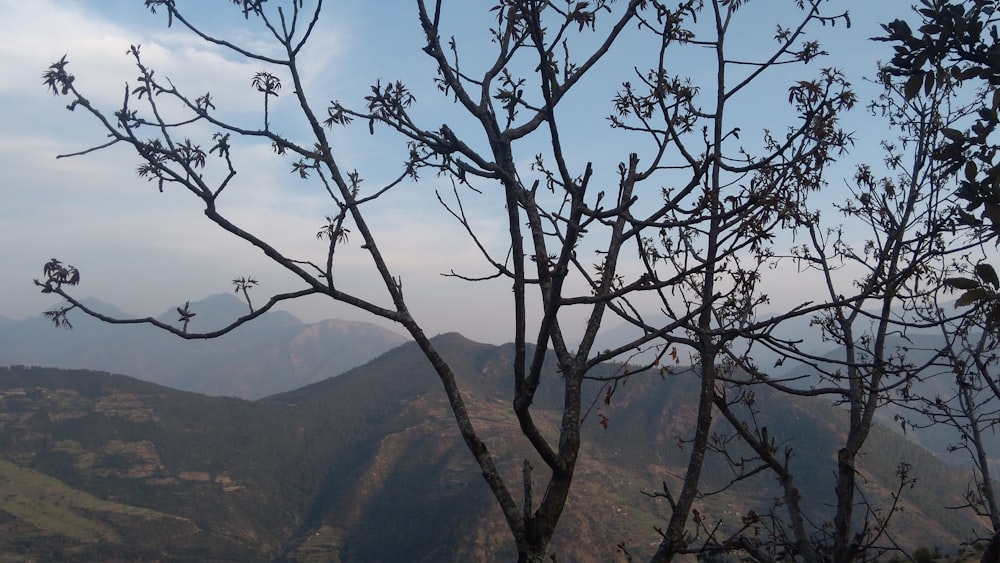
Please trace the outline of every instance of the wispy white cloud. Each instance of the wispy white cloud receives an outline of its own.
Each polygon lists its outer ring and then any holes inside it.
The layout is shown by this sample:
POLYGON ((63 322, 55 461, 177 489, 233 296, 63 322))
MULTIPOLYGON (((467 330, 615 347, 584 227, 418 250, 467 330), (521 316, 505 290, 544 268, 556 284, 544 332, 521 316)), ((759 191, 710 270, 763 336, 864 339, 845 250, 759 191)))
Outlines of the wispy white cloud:
MULTIPOLYGON (((263 67, 259 63, 240 61, 224 49, 211 46, 142 13, 141 3, 128 2, 129 15, 115 9, 125 7, 116 2, 0 1, 5 39, 0 48, 0 70, 6 78, 0 85, 4 126, 0 131, 0 163, 3 205, 0 209, 0 252, 7 266, 0 270, 0 286, 9 290, 0 314, 18 317, 38 313, 52 302, 50 297, 38 296, 29 280, 44 261, 53 256, 73 261, 84 271, 85 292, 120 304, 127 309, 154 312, 184 295, 195 298, 226 288, 223 282, 260 258, 260 252, 210 226, 191 196, 168 189, 165 194, 135 176, 136 157, 127 151, 114 149, 76 158, 55 160, 57 154, 78 151, 106 141, 85 111, 65 112, 65 102, 47 95, 41 83, 42 70, 66 53, 78 85, 92 103, 110 114, 121 102, 125 82, 134 83, 137 72, 126 52, 130 45, 141 44, 144 61, 162 77, 176 77, 176 84, 195 96, 210 90, 218 93, 217 104, 232 115, 259 113, 260 97, 250 88, 250 78, 263 67)), ((268 147, 241 152, 240 206, 247 224, 261 224, 278 235, 303 229, 305 210, 320 206, 288 189, 289 174, 266 168, 268 147)), ((324 61, 336 56, 337 37, 324 35, 324 61)), ((321 210, 315 209, 310 225, 322 218, 321 210)), ((258 48, 259 38, 247 42, 258 48)), ((206 141, 211 131, 202 129, 206 141)))

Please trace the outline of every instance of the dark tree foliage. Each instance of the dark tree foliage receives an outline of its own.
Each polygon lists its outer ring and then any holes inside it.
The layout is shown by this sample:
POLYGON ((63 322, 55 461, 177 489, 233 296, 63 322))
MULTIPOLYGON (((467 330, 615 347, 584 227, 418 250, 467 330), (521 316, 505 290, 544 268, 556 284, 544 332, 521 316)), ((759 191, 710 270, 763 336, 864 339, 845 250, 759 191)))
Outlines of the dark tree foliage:
POLYGON ((967 85, 980 106, 971 124, 964 130, 949 127, 942 129, 944 140, 936 149, 934 156, 945 164, 948 172, 960 174, 959 196, 968 202, 963 220, 970 224, 986 224, 995 232, 1000 232, 1000 163, 996 163, 997 151, 995 132, 1000 119, 1000 39, 996 25, 998 20, 996 0, 951 1, 947 0, 923 0, 917 10, 922 19, 915 33, 906 21, 896 20, 883 26, 887 34, 878 40, 892 42, 895 53, 885 70, 894 75, 905 77, 905 96, 910 99, 922 93, 928 96, 934 87, 948 84, 967 85), (982 216, 976 217, 970 213, 980 209, 982 216))
MULTIPOLYGON (((954 177, 962 207, 957 210, 957 223, 972 228, 972 236, 982 243, 991 242, 1000 231, 1000 166, 996 134, 1000 116, 1000 38, 996 0, 923 0, 916 10, 920 20, 916 29, 901 19, 883 25, 886 34, 877 40, 891 43, 895 53, 884 72, 904 80, 906 100, 934 99, 934 92, 946 91, 966 109, 961 119, 940 127, 941 137, 932 154, 944 174, 954 177)), ((987 437, 1000 421, 1000 395, 996 375, 998 332, 1000 328, 1000 279, 991 262, 993 253, 968 254, 951 265, 951 275, 944 274, 940 288, 919 314, 938 323, 944 344, 935 353, 943 377, 951 378, 947 392, 915 396, 916 410, 932 424, 952 427, 959 436, 952 449, 966 452, 976 469, 976 478, 967 495, 967 506, 989 521, 992 539, 982 561, 996 561, 1000 556, 1000 514, 990 460, 987 437), (958 315, 948 312, 956 308, 963 310, 958 315)))

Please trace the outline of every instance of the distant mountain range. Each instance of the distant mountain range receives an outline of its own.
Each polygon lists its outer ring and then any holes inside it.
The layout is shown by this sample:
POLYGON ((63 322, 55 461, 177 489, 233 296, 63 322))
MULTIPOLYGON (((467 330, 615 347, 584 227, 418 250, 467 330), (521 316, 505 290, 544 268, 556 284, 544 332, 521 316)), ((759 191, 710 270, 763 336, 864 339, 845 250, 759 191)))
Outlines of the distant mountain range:
MULTIPOLYGON (((273 311, 225 336, 212 340, 184 340, 149 326, 108 325, 80 314, 73 316, 74 328, 70 330, 56 328, 43 316, 24 320, 0 319, 0 365, 30 365, 122 373, 171 388, 210 395, 256 399, 299 388, 345 372, 359 366, 409 340, 404 336, 370 323, 329 319, 308 325, 285 311, 273 311)), ((192 332, 218 329, 246 312, 246 304, 232 294, 217 294, 189 305, 197 314, 190 323, 192 332)), ((904 435, 953 464, 968 465, 968 457, 950 450, 962 440, 959 434, 949 427, 938 425, 908 430, 904 435)), ((598 348, 612 348, 641 335, 634 326, 622 324, 601 333, 598 348)), ((929 335, 912 335, 906 344, 914 362, 925 362, 941 338, 929 335)), ((878 412, 880 422, 901 432, 896 415, 913 420, 918 424, 926 422, 913 413, 889 404, 878 412)), ((948 378, 932 378, 915 383, 914 391, 930 397, 948 395, 948 378)), ((1000 471, 1000 434, 988 433, 985 438, 996 469, 1000 471)), ((819 382, 800 367, 793 367, 784 375, 799 378, 797 383, 806 387, 819 382)), ((108 304, 95 301, 88 303, 97 309, 121 317, 131 316, 108 304)), ((808 319, 797 319, 789 325, 801 335, 808 334, 808 319)), ((653 360, 653 351, 621 358, 636 362, 653 360)), ((165 322, 176 322, 177 314, 170 309, 158 317, 165 322)), ((759 366, 770 367, 775 359, 761 354, 757 358, 759 366)), ((839 354, 836 350, 825 355, 833 358, 839 354)))
MULTIPOLYGON (((72 316, 73 330, 57 329, 44 317, 22 320, 0 319, 0 365, 30 365, 67 368, 77 368, 128 374, 137 378, 178 389, 219 396, 231 396, 253 399, 289 390, 336 375, 363 364, 409 339, 370 323, 336 320, 306 324, 287 312, 277 311, 268 313, 224 336, 213 340, 184 340, 148 325, 108 325, 79 313, 72 316)), ((193 332, 219 329, 247 312, 247 305, 232 294, 218 294, 190 304, 190 310, 196 313, 188 329, 193 332)), ((131 317, 108 304, 93 302, 97 310, 126 318, 131 317)), ((158 318, 174 324, 178 315, 170 309, 158 318)))
MULTIPOLYGON (((109 373, 20 367, 0 369, 0 560, 14 555, 38 559, 217 561, 511 561, 514 546, 501 516, 459 436, 438 379, 414 343, 406 343, 340 376, 252 402, 183 392, 109 373)), ((596 382, 586 389, 609 424, 603 429, 595 409, 584 423, 584 443, 572 494, 551 548, 559 561, 602 562, 621 560, 618 543, 643 560, 654 548, 669 507, 642 492, 677 486, 688 453, 683 441, 693 426, 698 377, 680 368, 669 376, 633 376, 606 406, 596 382)), ((883 506, 897 486, 899 463, 909 463, 916 485, 903 491, 900 511, 891 522, 895 540, 905 547, 955 547, 980 525, 968 512, 945 508, 962 504, 969 476, 882 427, 874 429, 858 468, 865 497, 883 506)), ((523 458, 531 459, 538 472, 545 465, 529 455, 509 406, 511 347, 474 343, 454 333, 435 337, 435 344, 454 367, 475 423, 511 483, 519 482, 523 458)), ((831 514, 836 453, 844 413, 822 401, 773 396, 764 388, 757 391, 758 418, 782 444, 794 450, 790 462, 810 520, 819 524, 831 514)), ((703 517, 733 524, 750 511, 782 510, 774 478, 765 473, 727 488, 730 476, 722 454, 708 452, 702 492, 726 489, 724 493, 700 498, 696 506, 703 517)), ((549 434, 558 426, 559 375, 550 369, 538 391, 535 418, 549 434)), ((718 420, 716 430, 725 434, 725 423, 718 420)))

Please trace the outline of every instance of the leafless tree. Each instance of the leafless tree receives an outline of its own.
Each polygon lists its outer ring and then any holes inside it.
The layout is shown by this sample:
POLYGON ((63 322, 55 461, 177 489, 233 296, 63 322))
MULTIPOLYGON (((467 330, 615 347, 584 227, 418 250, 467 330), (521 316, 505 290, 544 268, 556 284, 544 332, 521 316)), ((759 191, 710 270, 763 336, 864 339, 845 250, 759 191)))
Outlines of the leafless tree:
MULTIPOLYGON (((968 106, 952 107, 952 90, 942 86, 927 100, 906 99, 902 82, 883 72, 879 79, 885 93, 870 105, 872 116, 885 122, 899 137, 883 143, 884 163, 860 166, 831 208, 785 193, 781 220, 799 241, 783 256, 764 246, 738 269, 720 257, 721 271, 739 272, 740 280, 756 280, 763 265, 790 259, 803 273, 816 275, 822 289, 814 297, 824 305, 813 314, 812 327, 836 352, 832 355, 805 350, 801 329, 790 335, 781 328, 794 314, 755 320, 762 303, 737 290, 712 309, 714 324, 685 328, 693 334, 713 334, 721 345, 713 349, 696 340, 683 342, 698 352, 702 381, 713 383, 706 394, 729 428, 727 436, 717 432, 713 437, 734 471, 733 481, 774 478, 781 488, 781 510, 748 514, 718 531, 699 521, 705 540, 701 551, 740 551, 759 561, 786 559, 850 561, 871 559, 889 550, 900 550, 889 533, 889 523, 904 490, 914 484, 909 466, 900 465, 898 490, 881 501, 867 494, 856 463, 881 408, 907 394, 915 380, 936 370, 938 355, 917 363, 908 355, 910 334, 940 326, 943 319, 931 319, 916 313, 942 286, 953 258, 978 247, 981 241, 956 229, 957 205, 948 173, 931 157, 945 127, 969 114, 968 106), (847 410, 844 442, 838 449, 834 507, 830 516, 806 513, 804 496, 796 481, 796 441, 761 422, 760 414, 780 408, 789 396, 826 397, 847 410), (772 368, 753 360, 764 351, 779 358, 772 368), (737 453, 736 442, 750 449, 751 455, 737 453), (790 377, 782 374, 793 364, 799 367, 790 377), (833 523, 829 529, 817 524, 823 519, 833 523)), ((764 167, 754 172, 754 184, 773 185, 787 169, 764 167)), ((825 182, 824 167, 828 161, 820 159, 807 169, 811 176, 795 169, 794 178, 811 177, 818 187, 825 182)), ((709 450, 718 447, 707 442, 695 445, 709 450)))
MULTIPOLYGON (((797 489, 786 494, 793 544, 803 549, 815 537, 815 552, 825 551, 833 561, 854 561, 878 556, 884 549, 898 549, 886 531, 900 491, 879 508, 865 495, 857 464, 859 456, 881 409, 895 397, 905 395, 915 380, 933 366, 933 360, 915 361, 908 352, 910 334, 938 324, 913 313, 940 285, 942 268, 949 256, 975 244, 954 233, 955 201, 948 188, 949 180, 931 155, 940 137, 940 129, 954 116, 947 113, 947 96, 919 101, 905 100, 902 87, 883 72, 880 76, 885 93, 869 106, 873 114, 886 122, 899 137, 882 142, 885 175, 869 164, 859 165, 845 197, 833 204, 844 220, 842 225, 821 222, 819 209, 802 210, 814 220, 801 220, 803 243, 793 247, 791 257, 805 270, 818 271, 830 303, 851 295, 851 299, 814 316, 813 324, 836 351, 833 355, 806 353, 793 340, 760 341, 802 366, 795 376, 806 376, 805 385, 794 380, 785 381, 750 365, 751 383, 762 381, 785 394, 830 397, 849 411, 845 439, 837 454, 836 503, 831 531, 814 535, 801 524, 806 520, 794 501, 797 489), (859 515, 857 506, 866 507, 859 515)), ((746 440, 788 488, 793 482, 787 459, 792 452, 786 447, 784 460, 773 454, 782 437, 763 438, 762 429, 750 424, 746 440)), ((900 487, 909 484, 909 468, 900 467, 900 487)))
POLYGON ((140 76, 113 113, 93 105, 77 85, 66 57, 52 64, 43 79, 52 92, 69 98, 69 108, 88 112, 111 140, 73 155, 125 144, 141 159, 137 172, 163 190, 184 189, 201 202, 208 221, 252 245, 298 280, 299 289, 275 294, 255 309, 247 292, 258 283, 247 276, 232 280, 251 310, 221 330, 197 334, 186 330, 194 311, 178 307, 180 327, 151 318, 117 319, 87 307, 63 288, 80 274, 48 269, 38 286, 68 302, 47 314, 58 324, 74 309, 110 323, 151 324, 183 338, 212 338, 233 330, 287 300, 319 294, 398 324, 413 338, 439 376, 462 437, 506 519, 521 561, 542 561, 566 504, 580 452, 583 385, 595 367, 639 349, 654 349, 654 357, 629 372, 653 371, 692 353, 700 383, 686 473, 676 482, 665 482, 661 494, 672 509, 653 562, 701 550, 738 552, 756 559, 854 560, 875 541, 852 520, 856 486, 855 460, 888 389, 906 384, 885 340, 905 320, 895 316, 894 305, 921 295, 924 264, 941 253, 931 242, 941 229, 939 193, 926 191, 924 152, 906 169, 890 150, 896 170, 910 176, 894 192, 864 169, 857 174, 852 198, 840 208, 871 228, 874 244, 857 250, 822 218, 811 198, 826 185, 829 166, 853 141, 840 127, 840 115, 856 103, 849 81, 835 68, 815 68, 825 51, 805 33, 815 26, 850 25, 846 12, 827 14, 820 0, 786 2, 770 49, 744 50, 735 31, 744 24, 741 0, 686 0, 670 6, 657 0, 569 2, 506 0, 483 10, 489 14, 488 56, 462 57, 480 48, 449 37, 444 1, 414 3, 439 92, 454 102, 453 121, 443 125, 423 123, 411 86, 398 81, 377 82, 361 107, 336 101, 317 107, 299 60, 319 22, 324 3, 235 1, 243 16, 264 26, 282 54, 270 55, 207 33, 173 0, 146 0, 146 6, 209 43, 267 67, 249 82, 263 97, 263 124, 227 121, 209 93, 193 97, 146 66, 139 47, 130 50, 140 76), (445 274, 468 282, 507 279, 514 318, 513 408, 520 430, 544 465, 542 494, 536 496, 532 466, 526 462, 521 484, 504 477, 469 411, 454 372, 408 307, 409 297, 371 222, 370 208, 410 181, 448 186, 436 195, 482 255, 485 274, 451 270, 445 274), (848 438, 839 455, 835 528, 829 542, 817 541, 800 508, 792 474, 765 428, 747 424, 736 411, 743 389, 761 383, 791 394, 833 394, 851 410, 848 438), (236 190, 235 140, 269 144, 302 182, 328 196, 335 210, 315 234, 326 245, 319 257, 288 257, 249 226, 230 219, 221 196, 236 190), (712 428, 718 414, 727 420, 783 487, 788 514, 774 521, 772 546, 762 546, 744 532, 761 521, 749 513, 735 534, 695 547, 690 540, 704 522, 693 518, 712 428), (407 155, 394 180, 362 190, 363 176, 333 151, 333 135, 384 134, 407 155), (774 263, 783 258, 820 271, 827 289, 815 302, 792 304, 779 314, 761 315, 774 263), (607 120, 598 110, 569 111, 573 93, 599 82, 594 69, 612 59, 625 36, 644 48, 629 53, 607 120), (783 322, 810 314, 820 315, 823 333, 844 348, 845 358, 823 364, 774 332, 783 322), (363 249, 388 298, 384 304, 343 290, 336 259, 349 244, 363 249), (765 347, 813 366, 825 380, 823 387, 807 391, 773 379, 751 361, 753 350, 765 347), (563 402, 559 430, 548 434, 537 422, 531 409, 550 353, 561 375, 563 402), (606 162, 580 162, 572 155, 575 126, 628 143, 608 148, 606 162), (501 245, 491 245, 465 210, 485 204, 504 216, 507 236, 501 245), (594 345, 609 316, 634 326, 638 336, 607 351, 594 345), (299 139, 270 115, 289 92, 304 134, 299 139), (835 274, 841 261, 854 261, 868 268, 858 284, 843 286, 835 274), (708 80, 684 76, 670 65, 681 56, 710 71, 708 80), (791 231, 807 239, 792 255, 774 250, 791 231), (762 132, 755 118, 766 111, 770 121, 762 132), (580 338, 571 323, 585 317, 580 338), (763 98, 774 106, 753 108, 763 98))
POLYGON ((933 348, 936 369, 926 379, 933 383, 919 387, 907 397, 912 413, 908 419, 914 427, 945 427, 953 430, 945 435, 951 440, 950 451, 966 455, 974 470, 974 477, 967 493, 965 507, 973 510, 989 524, 989 537, 970 537, 968 541, 989 540, 992 553, 998 548, 996 539, 1000 526, 995 479, 995 428, 1000 422, 1000 389, 997 382, 996 372, 997 360, 997 330, 984 320, 997 313, 987 310, 995 307, 995 299, 972 301, 973 297, 962 299, 964 295, 982 288, 995 293, 998 283, 996 273, 988 263, 980 262, 963 273, 957 266, 952 272, 957 275, 948 279, 941 289, 921 312, 926 317, 939 320, 940 344, 933 348), (954 300, 954 286, 961 286, 962 296, 954 300), (966 310, 956 311, 956 305, 966 310))
MULTIPOLYGON (((975 166, 957 168, 945 159, 963 123, 968 123, 988 96, 963 97, 956 92, 957 79, 921 80, 919 97, 910 78, 884 66, 877 77, 885 93, 870 105, 871 114, 885 122, 898 137, 883 143, 884 161, 880 166, 862 165, 847 183, 849 194, 832 205, 844 219, 824 217, 831 210, 816 208, 807 199, 789 207, 790 223, 800 241, 785 258, 794 260, 803 271, 817 272, 827 295, 820 298, 829 306, 815 315, 813 325, 837 351, 833 356, 808 352, 801 348, 802 334, 781 338, 780 325, 760 331, 745 331, 724 351, 727 361, 717 367, 716 409, 731 424, 730 436, 715 437, 728 448, 735 481, 773 475, 783 490, 782 513, 745 515, 723 535, 703 525, 716 550, 739 549, 760 560, 794 557, 809 560, 851 561, 868 559, 899 548, 887 530, 903 490, 913 484, 910 466, 899 466, 899 488, 879 505, 866 491, 856 463, 880 410, 890 403, 918 410, 960 429, 964 446, 973 454, 980 478, 968 501, 987 516, 995 503, 981 434, 996 421, 990 374, 994 356, 990 327, 995 327, 997 275, 984 260, 983 245, 990 236, 983 221, 971 217, 961 204, 975 175, 975 166), (830 397, 849 411, 844 441, 838 453, 834 510, 830 530, 815 526, 803 507, 802 491, 796 485, 795 443, 769 429, 758 420, 760 413, 780 407, 783 395, 830 397), (936 376, 943 365, 955 378, 946 397, 921 396, 922 382, 936 376), (794 376, 783 378, 753 360, 763 347, 780 358, 775 367, 799 364, 794 376), (961 289, 958 306, 977 305, 971 318, 944 311, 940 296, 961 289), (922 350, 912 339, 933 330, 943 332, 947 347, 922 350), (731 457, 733 439, 749 447, 755 457, 731 457), (780 392, 779 396, 753 392, 761 385, 780 392), (968 322, 979 320, 977 331, 968 322)), ((896 415, 906 426, 913 423, 903 415, 896 415)), ((991 219, 988 201, 983 220, 991 219)))

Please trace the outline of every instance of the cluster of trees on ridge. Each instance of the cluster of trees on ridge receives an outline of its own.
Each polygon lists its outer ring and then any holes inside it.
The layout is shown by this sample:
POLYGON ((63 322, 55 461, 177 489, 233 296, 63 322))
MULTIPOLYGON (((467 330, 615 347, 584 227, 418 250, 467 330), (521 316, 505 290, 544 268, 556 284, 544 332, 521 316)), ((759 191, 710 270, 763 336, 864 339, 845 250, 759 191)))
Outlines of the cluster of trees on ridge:
POLYGON ((201 201, 206 219, 249 243, 298 280, 299 288, 251 301, 254 278, 233 279, 249 311, 220 331, 188 333, 192 310, 180 305, 177 326, 152 319, 116 319, 83 305, 69 290, 81 280, 78 269, 53 259, 36 285, 67 300, 46 314, 59 326, 76 310, 111 323, 148 323, 185 338, 211 338, 232 330, 287 300, 318 294, 394 322, 414 339, 440 378, 462 437, 504 515, 522 561, 543 561, 566 504, 579 454, 584 379, 603 377, 607 402, 623 379, 661 374, 690 350, 700 382, 685 474, 664 477, 657 495, 672 508, 652 561, 669 561, 680 554, 735 554, 752 560, 859 561, 899 550, 886 527, 912 478, 901 466, 899 489, 877 507, 855 467, 877 413, 891 402, 911 410, 913 424, 951 424, 960 431, 978 474, 967 503, 989 522, 987 560, 1000 551, 1000 516, 982 435, 995 423, 1000 388, 994 376, 1000 280, 989 258, 1000 218, 1000 170, 994 162, 1000 74, 993 0, 924 0, 906 21, 885 22, 881 41, 892 47, 892 60, 873 71, 882 90, 868 107, 890 133, 876 162, 859 164, 851 178, 832 177, 858 135, 842 129, 842 115, 859 103, 848 78, 835 68, 818 66, 827 53, 810 35, 817 27, 849 27, 850 15, 821 0, 791 0, 769 10, 795 23, 777 26, 771 51, 752 61, 739 43, 748 0, 615 1, 505 0, 483 6, 485 39, 474 46, 450 36, 447 2, 415 0, 436 89, 452 102, 452 124, 423 123, 410 84, 379 81, 362 102, 324 102, 323 92, 310 92, 299 60, 323 11, 323 2, 234 0, 235 16, 257 23, 282 54, 267 54, 205 31, 177 0, 145 0, 147 8, 208 42, 266 68, 248 79, 262 99, 262 119, 229 122, 209 94, 188 93, 181 79, 160 80, 135 46, 131 50, 139 75, 119 109, 94 106, 77 84, 66 56, 43 74, 50 92, 69 99, 69 109, 88 112, 110 140, 76 155, 123 144, 140 158, 138 174, 164 190, 185 190, 201 201), (373 205, 413 180, 450 186, 436 195, 480 252, 485 273, 448 272, 470 283, 507 279, 514 318, 511 410, 541 462, 513 478, 498 471, 489 443, 482 440, 453 373, 408 307, 408 295, 371 222, 373 205), (295 179, 328 196, 333 209, 316 235, 325 246, 317 257, 290 256, 227 214, 226 197, 240 188, 232 152, 262 142, 288 163, 295 179), (825 397, 849 411, 835 465, 837 501, 820 521, 805 514, 796 481, 794 444, 757 423, 754 414, 781 404, 761 404, 753 390, 762 385, 787 394, 825 397), (781 484, 784 498, 769 511, 735 515, 723 526, 696 510, 706 450, 737 444, 754 455, 731 458, 732 480, 771 479, 781 484), (397 178, 378 186, 362 185, 364 175, 332 149, 334 137, 377 134, 402 157, 397 178), (575 91, 594 87, 595 68, 624 41, 649 47, 630 50, 617 93, 596 119, 560 110, 575 91), (823 282, 810 300, 764 316, 777 264, 792 263, 823 282), (554 432, 533 418, 532 405, 548 350, 555 356, 563 388, 562 419, 554 432), (385 289, 385 300, 373 301, 338 286, 338 256, 360 251, 385 289), (582 123, 597 137, 610 131, 625 142, 605 150, 606 162, 577 162, 566 130, 582 123), (834 357, 816 355, 782 333, 781 326, 805 316, 838 351, 834 357), (467 210, 486 206, 504 218, 508 237, 499 244, 484 237, 467 210), (598 332, 612 320, 633 325, 639 337, 608 351, 594 347, 598 332), (812 385, 803 386, 752 360, 764 350, 808 371, 812 385), (612 376, 593 376, 593 367, 640 349, 656 351, 653 359, 612 376), (752 89, 772 122, 763 132, 741 127, 740 104, 752 89), (912 361, 907 334, 939 330, 947 344, 912 361), (679 74, 671 61, 695 56, 714 76, 705 84, 679 74), (278 101, 296 106, 303 136, 272 116, 278 101), (947 377, 952 395, 920 396, 918 382, 947 377), (732 423, 732 436, 714 435, 712 421, 721 418, 732 423), (569 323, 582 311, 587 321, 578 342, 569 323), (831 182, 850 186, 845 195, 825 196, 831 182))

